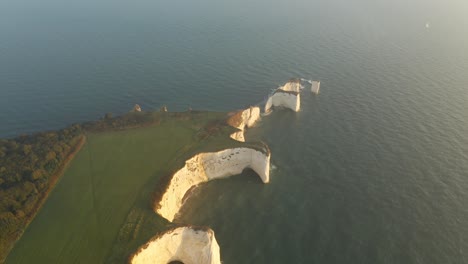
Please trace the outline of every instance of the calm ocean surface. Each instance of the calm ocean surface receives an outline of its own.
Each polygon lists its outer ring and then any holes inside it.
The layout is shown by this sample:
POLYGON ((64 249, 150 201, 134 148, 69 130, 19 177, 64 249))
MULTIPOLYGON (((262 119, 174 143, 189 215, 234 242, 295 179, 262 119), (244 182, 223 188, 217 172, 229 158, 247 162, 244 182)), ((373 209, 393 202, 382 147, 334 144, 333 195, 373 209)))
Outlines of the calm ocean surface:
POLYGON ((223 111, 242 108, 264 100, 269 91, 293 77, 322 80, 322 91, 318 97, 304 91, 301 112, 278 111, 264 118, 258 126, 248 132, 248 139, 262 139, 271 146, 273 167, 271 184, 264 185, 251 173, 225 180, 211 182, 199 188, 185 206, 178 222, 212 226, 220 245, 223 263, 468 263, 468 2, 463 0, 431 1, 314 0, 162 1, 158 0, 114 1, 2 0, 0 4, 0 136, 5 137, 63 127, 72 123, 97 119, 107 112, 119 114, 129 111, 136 102, 147 110, 167 105, 171 111, 182 111, 188 108, 223 111))

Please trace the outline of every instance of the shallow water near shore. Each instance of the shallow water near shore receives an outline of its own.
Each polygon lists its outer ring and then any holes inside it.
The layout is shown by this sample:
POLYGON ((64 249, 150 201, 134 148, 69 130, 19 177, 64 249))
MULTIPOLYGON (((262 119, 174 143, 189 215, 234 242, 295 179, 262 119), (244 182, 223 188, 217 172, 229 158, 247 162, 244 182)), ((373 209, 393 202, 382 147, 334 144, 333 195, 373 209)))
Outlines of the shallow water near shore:
MULTIPOLYGON (((106 112, 125 113, 137 102, 145 111, 167 105, 170 111, 193 109, 224 111, 243 108, 264 100, 269 91, 293 77, 322 80, 321 93, 316 97, 306 88, 302 94, 301 112, 275 111, 247 133, 248 140, 260 139, 268 143, 272 151, 271 183, 264 185, 251 170, 237 177, 210 182, 196 189, 176 221, 212 227, 220 244, 222 263, 468 263, 468 69, 467 4, 461 1, 355 1, 239 1, 228 3, 206 0, 195 3, 151 1, 82 1, 67 5, 55 0, 35 1, 9 1, 0 5, 0 136, 5 137, 63 127, 72 123, 96 119, 106 112)), ((48 252, 47 245, 38 245, 37 252, 48 252)), ((14 255, 36 253, 25 250, 14 255)), ((76 263, 80 263, 78 247, 76 263)))

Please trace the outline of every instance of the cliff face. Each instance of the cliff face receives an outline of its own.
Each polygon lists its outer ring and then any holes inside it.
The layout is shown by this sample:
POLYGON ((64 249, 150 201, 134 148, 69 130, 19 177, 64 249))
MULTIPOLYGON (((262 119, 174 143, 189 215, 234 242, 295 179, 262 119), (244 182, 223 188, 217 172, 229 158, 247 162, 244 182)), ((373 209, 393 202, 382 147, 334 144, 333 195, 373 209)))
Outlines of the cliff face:
POLYGON ((215 237, 213 230, 207 228, 205 229, 198 229, 190 227, 181 227, 169 231, 160 236, 155 238, 140 248, 138 252, 131 257, 130 263, 135 264, 166 264, 172 261, 179 261, 185 264, 220 264, 220 249, 215 237))
POLYGON ((245 139, 244 130, 236 132, 235 132, 230 135, 231 138, 237 141, 244 142, 245 142, 245 139))
POLYGON ((268 99, 265 106, 264 112, 266 113, 270 112, 273 107, 282 107, 290 109, 296 112, 300 111, 300 100, 301 84, 299 79, 292 79, 281 87, 276 90, 268 99))
POLYGON ((244 169, 249 168, 253 169, 260 177, 264 183, 269 183, 270 157, 270 153, 266 153, 250 148, 234 148, 212 153, 201 153, 186 161, 185 166, 176 172, 173 176, 167 190, 162 197, 157 206, 156 212, 168 220, 172 222, 175 216, 183 204, 183 198, 186 193, 192 186, 214 179, 222 178, 240 174, 244 169))
POLYGON ((249 128, 255 125, 256 122, 259 121, 260 117, 260 108, 258 107, 251 107, 249 108, 238 112, 233 115, 228 121, 229 124, 234 127, 239 129, 241 131, 238 131, 230 135, 230 137, 238 141, 245 142, 244 132, 246 128, 249 128))
POLYGON ((320 81, 312 81, 311 92, 317 94, 319 93, 320 87, 320 81))
POLYGON ((264 183, 268 183, 269 181, 270 155, 254 149, 248 148, 234 148, 212 153, 204 153, 202 156, 202 166, 204 167, 205 173, 208 179, 209 180, 227 177, 239 174, 246 168, 251 168, 256 172, 264 183))
POLYGON ((246 126, 244 127, 250 128, 254 126, 256 122, 258 122, 260 119, 260 108, 258 107, 251 107, 248 109, 244 110, 243 115, 245 115, 245 120, 246 120, 245 124, 246 126))
POLYGON ((265 106, 265 113, 266 113, 270 112, 272 107, 283 107, 288 108, 296 112, 300 111, 300 94, 297 92, 287 92, 280 89, 278 89, 273 95, 269 97, 265 106))

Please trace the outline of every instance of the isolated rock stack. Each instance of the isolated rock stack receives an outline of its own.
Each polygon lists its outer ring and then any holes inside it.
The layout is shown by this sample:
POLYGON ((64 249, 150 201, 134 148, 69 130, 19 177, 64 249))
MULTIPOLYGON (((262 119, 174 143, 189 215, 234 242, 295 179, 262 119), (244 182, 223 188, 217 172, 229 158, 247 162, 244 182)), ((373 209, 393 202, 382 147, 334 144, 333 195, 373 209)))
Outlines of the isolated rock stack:
POLYGON ((139 104, 135 104, 135 106, 133 108, 133 112, 141 112, 142 110, 139 104))

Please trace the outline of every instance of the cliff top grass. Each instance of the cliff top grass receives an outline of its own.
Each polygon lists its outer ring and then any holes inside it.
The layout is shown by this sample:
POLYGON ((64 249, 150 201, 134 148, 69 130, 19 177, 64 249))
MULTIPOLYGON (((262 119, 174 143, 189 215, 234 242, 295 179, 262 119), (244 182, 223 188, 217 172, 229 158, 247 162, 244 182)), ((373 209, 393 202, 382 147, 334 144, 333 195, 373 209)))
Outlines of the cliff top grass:
POLYGON ((161 112, 134 112, 114 119, 110 114, 101 120, 82 124, 82 130, 87 139, 84 145, 72 161, 41 210, 36 216, 8 256, 5 263, 124 263, 131 254, 155 235, 175 225, 154 213, 151 207, 151 198, 157 186, 163 186, 165 176, 169 175, 183 165, 186 159, 201 152, 212 152, 234 147, 250 147, 262 151, 269 151, 263 143, 243 143, 232 140, 229 135, 238 130, 227 125, 227 113, 190 111, 181 113, 161 112))

